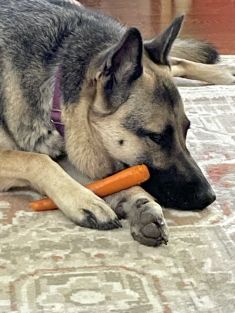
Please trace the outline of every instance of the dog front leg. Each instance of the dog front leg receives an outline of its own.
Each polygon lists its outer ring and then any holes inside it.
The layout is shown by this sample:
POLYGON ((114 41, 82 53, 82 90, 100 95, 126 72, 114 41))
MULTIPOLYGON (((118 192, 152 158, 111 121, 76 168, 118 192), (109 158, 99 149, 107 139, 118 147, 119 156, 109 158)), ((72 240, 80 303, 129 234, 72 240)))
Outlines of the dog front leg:
POLYGON ((8 150, 0 150, 0 188, 2 184, 2 190, 7 183, 9 187, 20 185, 29 185, 50 197, 63 212, 67 216, 78 225, 91 228, 104 229, 111 229, 119 227, 120 224, 114 211, 100 198, 70 177, 62 168, 47 155, 27 152, 8 150))
POLYGON ((138 241, 142 244, 150 246, 157 246, 163 243, 167 244, 168 238, 168 232, 166 223, 164 219, 162 209, 160 205, 153 200, 155 199, 142 188, 137 186, 128 189, 107 197, 105 199, 114 211, 115 211, 119 218, 128 218, 130 225, 132 235, 134 239, 138 241))
POLYGON ((220 64, 204 64, 176 58, 170 58, 171 68, 171 73, 173 77, 183 77, 189 79, 203 81, 211 84, 220 85, 224 85, 235 84, 235 66, 231 66, 220 64))

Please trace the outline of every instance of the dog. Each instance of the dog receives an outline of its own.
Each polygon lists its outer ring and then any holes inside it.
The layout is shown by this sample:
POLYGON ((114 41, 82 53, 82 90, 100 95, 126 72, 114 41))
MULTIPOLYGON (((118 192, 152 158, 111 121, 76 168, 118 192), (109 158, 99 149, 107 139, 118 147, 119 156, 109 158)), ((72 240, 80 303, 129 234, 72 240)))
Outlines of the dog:
POLYGON ((133 238, 144 245, 157 246, 168 241, 168 232, 161 206, 189 210, 200 210, 211 204, 215 199, 215 195, 210 185, 187 149, 186 140, 190 122, 185 113, 182 101, 172 77, 202 80, 212 84, 235 84, 234 70, 217 64, 219 56, 215 48, 209 44, 193 40, 176 39, 183 22, 183 16, 177 17, 164 32, 150 40, 143 40, 140 32, 137 28, 124 26, 113 18, 68 1, 52 0, 0 0, 0 190, 5 191, 15 187, 31 187, 50 197, 67 217, 80 226, 104 230, 121 227, 120 218, 128 218, 133 238), (137 186, 102 199, 95 195, 63 170, 56 160, 65 156, 79 172, 91 181, 104 177, 127 167, 138 164, 147 164, 151 174, 150 180, 141 187, 137 186))

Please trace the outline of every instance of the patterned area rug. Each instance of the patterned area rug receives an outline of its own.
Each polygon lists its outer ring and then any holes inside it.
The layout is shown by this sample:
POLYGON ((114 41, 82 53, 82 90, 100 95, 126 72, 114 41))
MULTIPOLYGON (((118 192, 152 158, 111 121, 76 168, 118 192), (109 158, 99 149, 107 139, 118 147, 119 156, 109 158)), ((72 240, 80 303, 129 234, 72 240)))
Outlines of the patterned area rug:
MULTIPOLYGON (((123 222, 123 229, 111 231, 98 231, 80 228, 65 218, 61 212, 55 211, 44 213, 32 213, 28 207, 29 200, 38 196, 33 193, 20 191, 0 194, 0 313, 101 313, 106 312, 121 313, 144 313, 148 312, 161 313, 230 313, 235 312, 235 174, 235 86, 201 86, 197 83, 191 82, 192 86, 181 87, 180 91, 184 100, 186 111, 192 123, 188 141, 193 155, 211 182, 217 195, 217 201, 204 211, 199 213, 174 211, 165 209, 164 213, 170 226, 170 241, 168 245, 156 248, 145 247, 132 240, 127 222, 123 222)), ((226 57, 224 62, 235 63, 235 57, 226 57)))

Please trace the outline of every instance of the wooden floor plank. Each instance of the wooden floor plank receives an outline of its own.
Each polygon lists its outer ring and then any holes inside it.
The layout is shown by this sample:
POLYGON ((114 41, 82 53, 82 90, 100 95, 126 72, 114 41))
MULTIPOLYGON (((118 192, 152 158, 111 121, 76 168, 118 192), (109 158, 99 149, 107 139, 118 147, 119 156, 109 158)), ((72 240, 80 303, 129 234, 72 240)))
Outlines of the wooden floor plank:
POLYGON ((124 23, 133 26, 137 26, 142 32, 145 38, 152 36, 165 28, 175 16, 186 13, 186 19, 184 27, 181 34, 184 37, 192 37, 206 40, 216 45, 222 54, 235 54, 235 0, 199 0, 195 1, 191 0, 123 0, 116 1, 106 0, 82 0, 81 2, 86 6, 101 10, 115 17, 124 23))

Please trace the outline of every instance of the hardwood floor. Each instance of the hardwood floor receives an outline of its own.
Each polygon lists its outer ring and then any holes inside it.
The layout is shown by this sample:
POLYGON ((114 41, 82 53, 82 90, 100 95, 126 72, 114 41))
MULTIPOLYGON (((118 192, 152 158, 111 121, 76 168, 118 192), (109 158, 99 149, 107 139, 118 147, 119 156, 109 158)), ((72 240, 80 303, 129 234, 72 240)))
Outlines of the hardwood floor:
POLYGON ((235 0, 146 0, 120 0, 116 1, 108 0, 80 0, 84 5, 101 10, 115 17, 121 21, 131 26, 135 26, 139 28, 145 38, 152 36, 164 29, 171 21, 176 16, 186 12, 186 20, 183 29, 181 33, 181 37, 192 37, 206 40, 214 44, 222 54, 235 54, 235 0))

